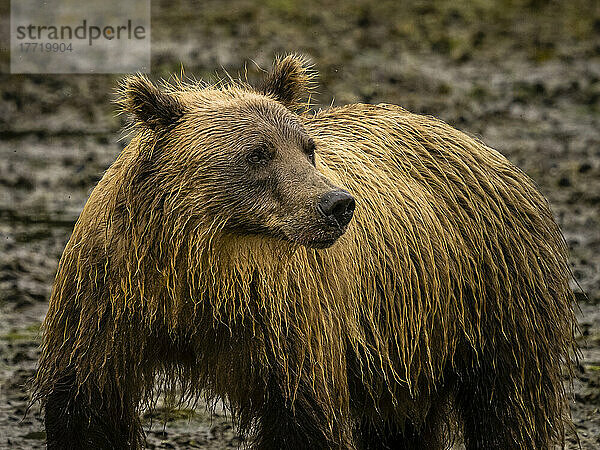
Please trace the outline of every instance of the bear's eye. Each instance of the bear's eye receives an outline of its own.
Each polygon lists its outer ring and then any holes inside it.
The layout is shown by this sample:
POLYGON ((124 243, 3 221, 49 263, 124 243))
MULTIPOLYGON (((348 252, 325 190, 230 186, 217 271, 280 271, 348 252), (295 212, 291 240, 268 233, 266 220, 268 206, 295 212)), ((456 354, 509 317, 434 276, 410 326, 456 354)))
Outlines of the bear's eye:
POLYGON ((265 164, 270 158, 267 150, 265 146, 261 145, 251 150, 247 156, 247 159, 250 164, 255 165, 265 164))
POLYGON ((315 154, 316 146, 314 142, 311 139, 305 148, 305 152, 307 155, 312 165, 315 165, 315 154))

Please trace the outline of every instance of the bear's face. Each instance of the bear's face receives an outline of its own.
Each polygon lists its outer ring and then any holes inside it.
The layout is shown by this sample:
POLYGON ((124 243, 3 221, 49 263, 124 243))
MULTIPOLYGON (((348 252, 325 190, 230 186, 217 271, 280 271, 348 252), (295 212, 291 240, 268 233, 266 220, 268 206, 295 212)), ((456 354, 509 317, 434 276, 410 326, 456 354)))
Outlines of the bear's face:
POLYGON ((335 185, 318 171, 319 142, 311 137, 293 110, 299 96, 298 89, 306 85, 308 78, 298 58, 289 57, 277 62, 260 90, 244 86, 230 86, 223 89, 205 88, 162 92, 141 76, 126 81, 127 109, 134 113, 143 126, 160 136, 163 147, 156 162, 176 169, 180 165, 179 188, 188 193, 196 216, 211 222, 222 223, 224 231, 242 236, 250 234, 273 237, 315 248, 328 248, 345 232, 353 214, 355 202, 351 195, 335 185))
MULTIPOLYGON (((267 235, 315 247, 329 247, 345 231, 353 213, 354 201, 350 195, 334 185, 316 170, 317 144, 309 135, 297 116, 277 101, 260 94, 238 91, 230 93, 231 98, 216 105, 205 104, 205 94, 197 106, 184 119, 183 128, 197 130, 192 146, 198 150, 194 153, 204 161, 197 165, 197 182, 203 192, 210 192, 202 202, 209 216, 226 220, 226 228, 234 232, 267 235), (337 206, 329 203, 342 202, 337 206)), ((209 93, 208 98, 217 95, 209 93)))

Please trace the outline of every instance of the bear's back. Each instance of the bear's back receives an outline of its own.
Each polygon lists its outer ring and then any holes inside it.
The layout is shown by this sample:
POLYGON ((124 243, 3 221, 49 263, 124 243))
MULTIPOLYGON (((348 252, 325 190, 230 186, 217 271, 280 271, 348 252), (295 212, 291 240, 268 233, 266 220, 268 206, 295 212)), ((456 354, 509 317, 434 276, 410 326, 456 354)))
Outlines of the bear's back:
POLYGON ((395 323, 391 330, 375 325, 371 333, 381 335, 375 340, 396 341, 400 359, 409 365, 399 370, 410 378, 420 371, 410 370, 410 360, 421 366, 426 363, 434 374, 443 364, 445 351, 429 356, 419 351, 428 347, 427 342, 436 341, 438 349, 456 340, 458 333, 471 342, 481 341, 482 321, 486 315, 498 318, 497 326, 510 329, 510 322, 518 317, 526 317, 535 305, 556 302, 550 292, 566 292, 567 276, 564 243, 545 199, 530 178, 498 152, 435 118, 413 114, 397 106, 356 104, 325 110, 303 120, 317 144, 317 168, 335 183, 348 189, 356 199, 357 207, 349 230, 332 249, 326 251, 331 267, 354 266, 348 273, 359 273, 361 277, 345 280, 369 317, 380 316, 379 323, 395 323), (534 279, 541 283, 537 298, 532 298, 531 283, 534 279))
MULTIPOLYGON (((431 252, 460 253, 457 257, 477 259, 479 264, 494 253, 511 253, 510 246, 523 237, 523 248, 548 242, 557 243, 563 241, 546 201, 529 177, 498 152, 433 117, 412 114, 397 106, 356 104, 322 111, 305 120, 306 127, 317 142, 317 167, 326 176, 348 189, 358 199, 354 226, 369 234, 377 233, 398 245, 398 232, 408 237, 406 244, 423 253, 429 243, 431 252)), ((486 261, 496 266, 500 261, 486 261)), ((443 255, 434 255, 439 260, 443 255)))

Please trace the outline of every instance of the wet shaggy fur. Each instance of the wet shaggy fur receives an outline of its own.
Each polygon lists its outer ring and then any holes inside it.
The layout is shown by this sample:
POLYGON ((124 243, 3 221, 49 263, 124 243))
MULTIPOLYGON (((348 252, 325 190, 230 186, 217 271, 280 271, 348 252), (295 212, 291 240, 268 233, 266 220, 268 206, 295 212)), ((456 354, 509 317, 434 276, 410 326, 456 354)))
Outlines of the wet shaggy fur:
POLYGON ((44 327, 45 337, 33 396, 45 406, 49 448, 136 448, 144 445, 138 412, 162 393, 172 405, 201 397, 224 400, 252 447, 264 449, 445 448, 460 429, 467 449, 539 449, 562 445, 570 422, 563 380, 571 375, 575 323, 565 243, 546 201, 529 177, 494 150, 434 118, 413 114, 397 106, 356 104, 296 114, 311 77, 304 60, 291 56, 278 61, 259 89, 236 82, 210 86, 178 83, 159 89, 141 76, 124 82, 121 103, 136 121, 136 135, 93 190, 61 259, 44 327), (330 248, 314 248, 318 235, 310 199, 319 195, 318 186, 341 186, 353 195, 358 206, 347 229, 330 248), (266 132, 277 150, 291 148, 285 178, 275 180, 283 168, 260 182, 245 183, 247 172, 230 170, 245 144, 266 132), (314 168, 293 148, 316 147, 314 168))

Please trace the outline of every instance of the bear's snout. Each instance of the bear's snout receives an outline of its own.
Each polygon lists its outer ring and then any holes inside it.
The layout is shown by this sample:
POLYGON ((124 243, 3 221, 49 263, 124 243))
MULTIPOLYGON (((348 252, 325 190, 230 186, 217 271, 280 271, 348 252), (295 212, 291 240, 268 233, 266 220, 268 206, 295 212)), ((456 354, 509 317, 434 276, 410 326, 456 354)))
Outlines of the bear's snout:
POLYGON ((355 201, 353 196, 346 191, 339 189, 328 192, 322 196, 318 204, 317 209, 327 220, 336 224, 341 228, 345 227, 352 219, 355 207, 355 201))

